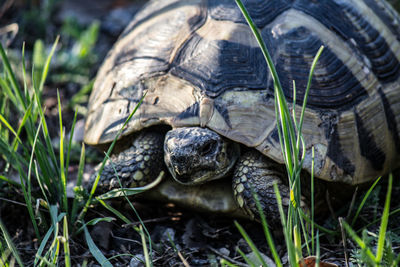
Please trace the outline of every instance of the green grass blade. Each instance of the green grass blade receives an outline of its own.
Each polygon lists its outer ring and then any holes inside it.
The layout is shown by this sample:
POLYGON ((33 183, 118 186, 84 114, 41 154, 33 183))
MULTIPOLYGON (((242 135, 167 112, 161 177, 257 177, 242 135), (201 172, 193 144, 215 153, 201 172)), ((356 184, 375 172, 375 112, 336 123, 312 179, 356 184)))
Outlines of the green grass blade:
POLYGON ((53 262, 52 262, 54 265, 56 267, 57 262, 58 262, 60 250, 60 242, 58 238, 53 240, 55 241, 54 244, 52 256, 53 262))
POLYGON ((20 266, 24 266, 23 262, 19 254, 17 249, 12 241, 12 240, 5 226, 0 217, 0 228, 2 235, 4 239, 7 244, 8 249, 9 248, 13 255, 16 260, 20 266))
POLYGON ((315 251, 316 258, 316 262, 315 267, 319 267, 320 259, 320 246, 319 237, 319 233, 317 230, 316 237, 316 253, 315 251))
POLYGON ((278 205, 279 212, 284 235, 285 239, 286 246, 288 254, 288 259, 290 264, 291 263, 293 267, 297 264, 296 259, 295 253, 295 248, 292 240, 290 239, 291 235, 289 232, 289 228, 286 223, 285 216, 283 209, 282 200, 278 187, 276 183, 274 183, 274 190, 278 205))
POLYGON ((400 254, 398 254, 396 258, 391 265, 391 267, 394 267, 399 266, 400 262, 400 254))
POLYGON ((65 166, 65 170, 67 171, 69 167, 70 155, 71 150, 72 146, 73 137, 76 123, 77 117, 77 112, 75 111, 73 120, 70 132, 70 136, 68 145, 67 150, 67 156, 65 166))
POLYGON ((64 251, 65 265, 66 267, 70 267, 71 265, 71 257, 69 241, 68 221, 68 220, 66 216, 64 216, 63 219, 63 241, 64 251))
POLYGON ((53 263, 54 265, 58 261, 59 253, 60 242, 58 236, 59 238, 59 223, 65 214, 66 213, 63 213, 58 216, 57 215, 58 211, 58 207, 55 205, 50 205, 50 210, 49 208, 51 220, 54 231, 53 232, 53 239, 51 244, 48 250, 48 254, 49 253, 53 263))
MULTIPOLYGON (((34 155, 36 149, 36 145, 38 140, 38 136, 42 125, 39 121, 39 125, 37 131, 35 135, 34 141, 32 146, 32 150, 29 163, 28 173, 26 181, 27 187, 27 189, 23 180, 21 180, 21 183, 25 200, 25 201, 27 205, 28 211, 35 230, 36 236, 37 234, 39 241, 40 239, 40 235, 39 230, 34 214, 34 210, 32 206, 31 185, 31 176, 33 163, 34 155)), ((36 169, 37 171, 37 167, 36 165, 36 169)))
POLYGON ((343 226, 346 230, 350 236, 358 245, 366 254, 373 262, 377 262, 376 258, 370 249, 363 240, 359 237, 345 220, 341 220, 343 226))
MULTIPOLYGON (((26 124, 29 119, 30 119, 32 108, 32 104, 30 104, 27 109, 21 121, 17 131, 17 136, 20 136, 21 133, 23 128, 26 124)), ((20 140, 18 138, 14 138, 12 146, 14 151, 16 152, 18 148, 18 144, 21 144, 20 140)), ((27 152, 24 146, 23 147, 26 153, 27 152)))
POLYGON ((23 42, 22 49, 22 59, 21 57, 22 69, 23 78, 24 88, 24 94, 26 99, 29 99, 29 95, 28 93, 26 73, 25 56, 25 42, 23 42))
POLYGON ((0 180, 2 180, 14 186, 20 187, 21 185, 21 184, 10 179, 2 175, 0 175, 0 180))
POLYGON ((254 262, 251 261, 245 254, 242 250, 238 248, 237 250, 241 256, 249 266, 253 267, 257 267, 254 262))
POLYGON ((377 183, 380 181, 381 177, 380 177, 375 180, 375 181, 368 190, 362 200, 360 204, 352 221, 351 225, 354 226, 355 223, 359 215, 367 200, 370 195, 375 187, 376 187, 377 183))
POLYGON ((234 264, 225 259, 222 258, 220 261, 221 266, 223 267, 227 266, 232 267, 236 267, 238 266, 234 264))
POLYGON ((384 253, 386 234, 389 217, 389 213, 391 197, 392 187, 393 176, 391 172, 389 175, 388 186, 385 203, 384 210, 382 215, 380 228, 379 233, 376 256, 376 262, 377 264, 381 264, 381 263, 384 253))
POLYGON ((60 177, 60 174, 56 172, 59 170, 57 162, 57 158, 51 141, 45 116, 43 111, 41 107, 41 104, 39 96, 39 92, 35 89, 34 97, 36 101, 37 106, 39 107, 38 110, 42 127, 43 136, 46 144, 46 148, 38 150, 37 158, 39 159, 38 162, 44 175, 42 176, 46 179, 46 184, 50 186, 51 183, 49 179, 55 177, 60 177), (51 167, 51 163, 55 167, 53 168, 51 167), (50 157, 50 163, 48 160, 50 157))
POLYGON ((125 197, 141 193, 149 190, 153 188, 159 184, 163 179, 165 175, 164 171, 161 171, 159 175, 155 180, 148 184, 142 187, 132 188, 118 188, 111 190, 110 191, 96 197, 97 200, 105 200, 118 197, 125 196, 125 197))
POLYGON ((50 65, 51 60, 53 56, 59 40, 60 36, 57 36, 55 42, 54 42, 51 50, 46 60, 43 70, 39 87, 39 92, 42 92, 44 85, 45 82, 49 71, 50 65))
MULTIPOLYGON (((128 224, 132 223, 131 222, 129 219, 120 212, 104 201, 103 200, 99 200, 100 203, 107 209, 114 214, 125 223, 128 224)), ((137 228, 136 230, 138 230, 137 228)))
MULTIPOLYGON (((78 189, 82 184, 83 175, 85 163, 85 146, 83 142, 82 145, 79 163, 77 179, 76 186, 78 189)), ((78 198, 76 197, 74 197, 72 205, 71 216, 71 221, 74 222, 75 222, 76 216, 78 209, 78 198)))
POLYGON ((18 141, 19 143, 23 143, 22 142, 19 137, 17 133, 8 122, 3 116, 3 115, 0 114, 0 120, 8 129, 15 137, 18 141))
MULTIPOLYGON (((300 118, 300 121, 298 127, 298 132, 301 133, 302 129, 303 121, 304 121, 304 117, 306 106, 307 101, 311 85, 312 79, 316 65, 323 51, 324 47, 325 46, 321 46, 317 52, 313 60, 310 70, 308 78, 308 80, 304 97, 303 102, 300 118)), ((299 139, 301 135, 299 134, 298 137, 297 141, 297 145, 299 145, 299 139)))
POLYGON ((61 180, 60 187, 61 185, 62 198, 63 208, 65 212, 68 212, 68 204, 67 195, 66 191, 67 183, 64 164, 65 163, 64 158, 64 134, 62 118, 62 111, 60 98, 58 89, 57 91, 57 95, 59 119, 59 123, 60 129, 59 128, 60 138, 59 158, 60 166, 60 172, 61 180))
POLYGON ((84 235, 90 251, 94 258, 104 267, 112 267, 112 265, 102 253, 98 247, 96 246, 87 229, 87 227, 84 227, 84 235))
MULTIPOLYGON (((366 229, 367 229, 371 226, 380 222, 381 222, 381 218, 378 218, 376 219, 371 222, 364 225, 362 225, 364 226, 356 231, 358 233, 359 233, 366 229)), ((394 210, 389 213, 389 217, 398 214, 396 213, 400 213, 400 208, 394 210)))
MULTIPOLYGON (((279 112, 278 108, 275 108, 276 126, 278 133, 281 150, 282 152, 285 165, 285 166, 289 166, 289 162, 287 161, 288 157, 287 158, 286 153, 290 153, 284 149, 283 139, 283 135, 281 127, 278 125, 282 125, 282 123, 280 120, 279 112)), ((277 107, 278 107, 278 99, 275 93, 274 98, 274 106, 277 107)))
MULTIPOLYGON (((314 160, 315 156, 314 145, 312 148, 312 153, 311 172, 311 221, 314 222, 314 208, 315 210, 314 203, 315 205, 314 198, 314 194, 315 190, 314 185, 314 160)), ((313 253, 315 253, 314 230, 314 223, 311 223, 311 249, 313 253)), ((317 242, 319 242, 318 239, 318 235, 317 238, 317 242)))
POLYGON ((262 266, 267 266, 267 265, 264 259, 261 255, 258 249, 247 233, 241 225, 236 221, 234 221, 235 226, 236 226, 243 237, 253 252, 262 264, 262 266))
POLYGON ((5 52, 1 43, 0 44, 0 56, 3 62, 4 69, 5 69, 7 73, 11 83, 13 89, 16 96, 18 100, 20 105, 22 105, 24 111, 25 110, 26 110, 27 105, 24 97, 21 93, 21 91, 19 87, 13 71, 7 57, 5 52))
POLYGON ((329 235, 334 236, 338 235, 338 232, 327 228, 320 225, 311 220, 307 214, 306 214, 300 209, 299 211, 301 216, 307 223, 312 224, 315 226, 313 227, 319 230, 319 231, 324 232, 324 233, 329 235))
POLYGON ((8 97, 14 105, 15 107, 19 107, 19 103, 15 95, 12 91, 12 90, 6 80, 1 77, 0 78, 0 87, 3 89, 4 95, 8 97))
POLYGON ((150 267, 153 266, 152 262, 150 258, 149 251, 147 247, 146 233, 143 230, 143 226, 141 225, 139 225, 139 231, 141 238, 141 240, 143 251, 144 256, 145 260, 146 267, 150 267))
POLYGON ((283 266, 279 256, 278 254, 270 232, 269 229, 265 215, 263 211, 259 200, 258 195, 253 192, 253 197, 255 201, 258 212, 260 216, 261 221, 264 233, 265 236, 272 255, 276 265, 279 267, 283 266))
POLYGON ((293 236, 295 251, 296 262, 300 262, 303 258, 302 253, 302 249, 301 240, 300 231, 297 226, 299 225, 294 225, 293 230, 293 236))
POLYGON ((45 249, 48 241, 49 241, 50 237, 54 230, 54 226, 52 225, 51 225, 43 238, 35 255, 34 266, 36 266, 38 265, 38 261, 41 260, 42 256, 41 256, 45 249))
MULTIPOLYGON (((14 152, 15 151, 9 150, 11 149, 10 145, 1 139, 0 140, 0 154, 7 159, 8 162, 10 163, 11 167, 18 171, 18 167, 21 167, 21 164, 23 167, 27 167, 28 165, 28 163, 24 157, 19 154, 14 152)), ((23 177, 20 177, 25 179, 26 175, 23 175, 23 177)))
POLYGON ((292 83, 293 85, 293 90, 292 99, 293 97, 292 106, 292 115, 293 121, 295 125, 296 128, 299 128, 297 127, 296 116, 296 100, 297 102, 296 98, 297 96, 296 83, 294 79, 292 83))

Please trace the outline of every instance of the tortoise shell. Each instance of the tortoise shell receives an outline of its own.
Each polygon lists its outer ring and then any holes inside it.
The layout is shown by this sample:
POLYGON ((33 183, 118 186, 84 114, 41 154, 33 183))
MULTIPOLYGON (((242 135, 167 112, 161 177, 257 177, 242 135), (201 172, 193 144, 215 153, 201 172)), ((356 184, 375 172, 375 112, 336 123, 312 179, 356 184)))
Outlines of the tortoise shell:
MULTIPOLYGON (((150 126, 164 124, 174 127, 196 126, 207 127, 232 140, 256 149, 277 162, 283 163, 276 124, 272 80, 260 49, 236 4, 231 0, 193 0, 189 1, 164 0, 150 2, 133 19, 109 53, 98 73, 90 99, 85 131, 85 143, 97 145, 110 142, 145 93, 143 103, 127 126, 124 136, 150 126)), ((325 48, 316 66, 308 100, 303 129, 303 133, 306 146, 305 169, 311 171, 311 149, 315 147, 315 175, 321 179, 357 184, 371 180, 398 166, 400 147, 400 17, 386 2, 379 0, 356 0, 352 1, 334 0, 273 0, 268 1, 248 1, 244 2, 263 37, 272 56, 287 99, 291 102, 295 80, 297 105, 301 105, 311 64, 316 53, 322 44, 325 48)))

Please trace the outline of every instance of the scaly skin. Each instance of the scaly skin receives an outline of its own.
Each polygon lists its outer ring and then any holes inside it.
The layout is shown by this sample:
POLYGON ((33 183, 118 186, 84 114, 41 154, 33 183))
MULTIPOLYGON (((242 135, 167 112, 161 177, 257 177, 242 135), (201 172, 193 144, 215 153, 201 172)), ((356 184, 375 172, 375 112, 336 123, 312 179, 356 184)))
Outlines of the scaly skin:
MULTIPOLYGON (((206 128, 194 127, 187 127, 170 130, 166 135, 164 141, 164 134, 153 131, 143 131, 135 136, 130 147, 111 157, 111 162, 107 163, 102 173, 97 193, 102 193, 120 186, 115 174, 114 167, 117 172, 123 187, 138 187, 151 183, 160 173, 167 166, 175 181, 168 179, 164 184, 152 189, 152 197, 178 202, 184 205, 197 205, 199 209, 225 213, 231 211, 237 214, 246 214, 253 219, 258 212, 253 198, 252 189, 258 195, 263 210, 272 225, 279 223, 279 214, 273 186, 276 182, 283 198, 284 209, 289 205, 289 188, 282 182, 285 178, 285 172, 282 166, 270 160, 256 150, 250 150, 240 155, 239 145, 206 128), (213 186, 211 180, 223 178, 232 173, 234 168, 232 180, 233 195, 229 187, 213 186), (239 206, 244 212, 237 212, 239 206), (232 196, 236 200, 237 206, 232 200, 232 196)), ((91 177, 91 183, 96 176, 95 174, 91 177)))
MULTIPOLYGON (((131 188, 143 186, 148 184, 155 180, 159 174, 164 169, 163 154, 164 154, 163 150, 164 134, 153 131, 142 131, 133 139, 132 144, 128 149, 124 150, 118 154, 112 155, 110 159, 106 164, 101 175, 98 186, 96 190, 97 194, 106 192, 115 188, 121 188, 118 179, 115 174, 115 170, 123 187, 129 187, 131 188)), ((97 172, 90 177, 89 184, 91 186, 97 174, 97 172)), ((96 169, 100 168, 98 165, 96 169)))
POLYGON ((236 165, 233 177, 233 189, 235 197, 239 206, 244 209, 251 218, 254 218, 258 212, 253 196, 252 190, 257 194, 263 211, 267 218, 269 223, 280 225, 280 221, 276 196, 274 191, 273 184, 276 183, 282 198, 282 204, 285 209, 288 207, 290 199, 289 200, 290 190, 282 181, 286 179, 284 170, 282 165, 280 165, 270 160, 256 150, 252 150, 243 154, 236 165))

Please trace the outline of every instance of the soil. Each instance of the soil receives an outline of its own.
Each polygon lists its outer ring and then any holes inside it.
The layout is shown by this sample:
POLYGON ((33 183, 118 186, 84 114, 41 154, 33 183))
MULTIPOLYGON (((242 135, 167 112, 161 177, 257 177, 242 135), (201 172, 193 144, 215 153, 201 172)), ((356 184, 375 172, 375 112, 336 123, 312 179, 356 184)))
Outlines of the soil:
MULTIPOLYGON (((251 255, 251 250, 233 222, 237 221, 243 226, 262 253, 271 258, 261 224, 253 221, 219 216, 212 214, 196 212, 178 207, 173 204, 147 201, 140 201, 132 199, 135 213, 126 201, 113 201, 113 206, 136 224, 127 226, 120 220, 115 219, 110 223, 99 223, 89 228, 92 238, 107 258, 114 257, 110 261, 113 266, 144 266, 142 262, 144 258, 141 237, 134 228, 139 226, 142 219, 152 241, 150 250, 154 266, 219 266, 220 260, 225 259, 240 266, 246 266, 237 249, 241 249, 246 255, 251 255)), ((88 26, 94 20, 101 21, 99 41, 95 48, 98 58, 89 74, 91 79, 106 53, 130 19, 129 19, 145 1, 111 0, 100 0, 82 1, 61 1, 52 11, 46 22, 49 28, 40 33, 32 33, 30 28, 24 28, 14 37, 10 35, 5 36, 0 33, 1 41, 5 40, 9 49, 20 50, 23 40, 27 40, 28 50, 33 48, 33 38, 41 38, 51 44, 61 27, 63 19, 74 14, 78 23, 88 26)), ((31 266, 39 246, 24 201, 22 191, 0 182, 0 218, 5 225, 26 265, 31 266)), ((51 136, 56 140, 58 135, 57 88, 59 88, 63 107, 63 119, 67 130, 71 127, 74 112, 67 106, 72 97, 81 87, 75 83, 64 83, 50 82, 46 86, 43 96, 51 136)), ((327 262, 334 263, 340 266, 345 266, 345 258, 357 246, 348 238, 345 249, 342 243, 342 237, 337 229, 338 236, 321 235, 321 258, 327 262)), ((7 0, 0 4, 0 27, 14 23, 22 23, 24 14, 31 8, 41 7, 45 1, 31 1, 30 7, 23 1, 7 0)), ((86 260, 89 266, 99 266, 97 262, 90 254, 83 234, 71 236, 71 253, 74 266, 79 266, 86 260)), ((376 198, 379 202, 364 211, 361 217, 361 224, 372 221, 380 216, 386 188, 383 184, 376 198)), ((286 266, 287 258, 284 238, 280 229, 274 229, 273 233, 279 255, 286 266)), ((87 218, 114 216, 102 207, 98 206, 90 209, 87 218)), ((337 216, 346 216, 346 213, 336 214, 334 220, 331 214, 318 220, 327 227, 337 227, 337 216)), ((89 147, 89 162, 99 162, 101 155, 89 147)), ((76 177, 78 159, 70 164, 70 178, 76 177)), ((90 175, 96 164, 87 164, 85 174, 90 175)), ((398 181, 391 195, 400 196, 400 187, 398 181)), ((84 117, 81 113, 78 117, 80 124, 75 131, 81 131, 84 117)), ((5 173, 6 163, 0 159, 0 174, 5 173)), ((394 232, 399 232, 399 225, 393 222, 389 229, 394 232)), ((48 229, 48 221, 43 221, 40 226, 43 233, 48 229)), ((378 222, 369 230, 375 232, 379 226, 378 222)), ((393 210, 399 207, 398 201, 393 201, 393 210)), ((393 247, 398 254, 400 250, 398 245, 393 247)), ((79 134, 75 141, 82 140, 79 134)), ((360 190, 357 200, 363 195, 360 190)), ((11 174, 16 180, 20 179, 15 175, 11 174)), ((395 217, 392 221, 397 222, 395 217)))

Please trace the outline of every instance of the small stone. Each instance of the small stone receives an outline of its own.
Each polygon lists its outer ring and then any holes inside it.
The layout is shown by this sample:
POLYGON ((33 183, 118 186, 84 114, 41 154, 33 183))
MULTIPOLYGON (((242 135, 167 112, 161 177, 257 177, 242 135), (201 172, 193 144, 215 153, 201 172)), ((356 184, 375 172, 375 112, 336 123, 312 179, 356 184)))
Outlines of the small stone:
POLYGON ((166 228, 161 237, 161 240, 166 243, 170 243, 170 241, 175 242, 175 230, 171 228, 166 228))
POLYGON ((248 168, 246 167, 243 168, 243 172, 244 174, 248 173, 248 168))
POLYGON ((110 237, 112 229, 112 223, 111 223, 103 221, 102 222, 98 222, 92 229, 90 232, 92 238, 96 243, 97 245, 103 249, 109 249, 110 237))
POLYGON ((150 159, 150 156, 146 155, 145 157, 144 155, 144 160, 147 161, 151 160, 150 159))
POLYGON ((243 177, 242 175, 240 180, 242 183, 247 182, 247 178, 244 174, 243 177))
POLYGON ((223 247, 219 249, 218 248, 219 253, 223 254, 221 255, 229 256, 230 254, 230 252, 227 248, 223 247))
MULTIPOLYGON (((262 264, 261 262, 254 252, 252 252, 246 255, 250 262, 254 263, 255 266, 262 266, 262 264)), ((260 252, 259 252, 261 256, 266 264, 266 266, 275 267, 276 267, 276 265, 274 261, 270 258, 264 254, 260 252)))
POLYGON ((140 267, 145 266, 145 260, 143 255, 141 254, 136 254, 135 256, 131 258, 130 262, 129 267, 140 267))

